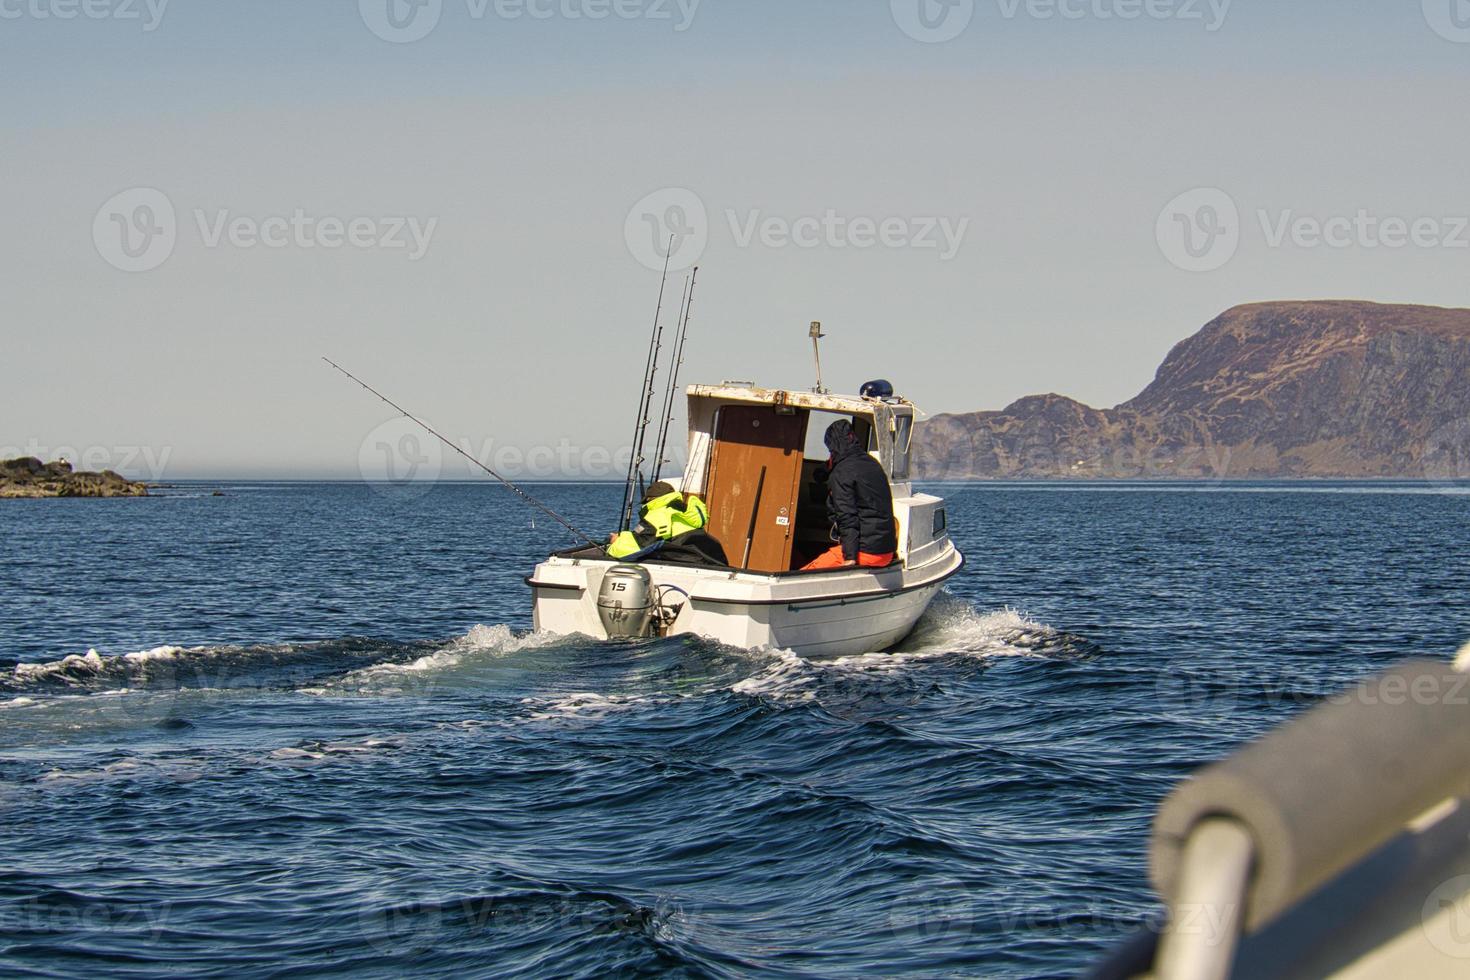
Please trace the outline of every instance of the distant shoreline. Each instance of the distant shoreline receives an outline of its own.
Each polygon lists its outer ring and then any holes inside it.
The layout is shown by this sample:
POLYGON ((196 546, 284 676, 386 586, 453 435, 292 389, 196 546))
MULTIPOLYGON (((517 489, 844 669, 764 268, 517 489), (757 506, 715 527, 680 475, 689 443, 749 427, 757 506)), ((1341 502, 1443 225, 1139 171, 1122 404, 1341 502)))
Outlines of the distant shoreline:
MULTIPOLYGON (((1470 474, 1462 479, 1433 479, 1385 476, 1341 477, 1317 476, 1267 477, 1263 476, 1214 478, 1204 477, 1116 477, 1078 478, 1008 477, 912 478, 915 485, 973 485, 977 486, 1030 485, 1066 486, 1133 485, 1248 485, 1281 484, 1319 485, 1330 484, 1432 486, 1459 485, 1470 486, 1470 474)), ((490 479, 448 479, 411 484, 387 481, 373 481, 336 477, 241 477, 222 478, 188 478, 147 485, 155 490, 219 487, 237 484, 317 485, 387 487, 396 488, 449 486, 458 487, 480 486, 501 489, 501 485, 490 479)), ((520 486, 599 486, 622 487, 623 480, 515 480, 520 486)))
POLYGON ((148 484, 129 480, 112 471, 92 472, 75 472, 66 460, 44 463, 33 456, 0 461, 0 499, 79 499, 132 498, 148 496, 148 484))
POLYGON ((1055 393, 1027 396, 1000 410, 934 415, 915 427, 912 472, 965 479, 1420 480, 1436 483, 1470 477, 1466 451, 1470 438, 1470 310, 1344 301, 1283 302, 1234 306, 1173 347, 1148 386, 1133 399, 1104 410, 1055 393))

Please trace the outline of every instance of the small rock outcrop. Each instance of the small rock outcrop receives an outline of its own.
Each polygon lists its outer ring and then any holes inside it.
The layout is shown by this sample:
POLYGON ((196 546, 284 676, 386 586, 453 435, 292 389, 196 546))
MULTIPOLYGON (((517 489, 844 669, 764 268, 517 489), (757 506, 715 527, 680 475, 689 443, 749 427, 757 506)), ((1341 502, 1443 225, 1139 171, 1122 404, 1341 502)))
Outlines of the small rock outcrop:
POLYGON ((0 461, 0 499, 19 498, 93 497, 98 498, 147 496, 148 490, 145 484, 129 480, 110 470, 99 473, 74 471, 66 460, 46 463, 34 457, 0 461))

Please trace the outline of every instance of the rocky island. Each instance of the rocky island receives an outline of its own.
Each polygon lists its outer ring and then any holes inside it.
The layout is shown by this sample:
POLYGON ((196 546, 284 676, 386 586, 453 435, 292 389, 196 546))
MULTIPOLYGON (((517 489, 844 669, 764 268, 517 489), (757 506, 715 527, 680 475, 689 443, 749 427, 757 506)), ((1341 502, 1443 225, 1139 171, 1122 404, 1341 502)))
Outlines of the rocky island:
POLYGON ((21 458, 7 461, 0 461, 0 499, 27 498, 84 497, 139 497, 148 495, 147 485, 131 481, 110 470, 99 473, 75 472, 65 460, 45 464, 35 458, 21 458))
POLYGON ((938 416, 917 428, 914 453, 916 471, 927 479, 1332 478, 1470 479, 1470 310, 1330 301, 1264 303, 1233 308, 1172 349, 1153 381, 1138 397, 1110 409, 1097 409, 1057 394, 1027 397, 1002 410, 938 416))

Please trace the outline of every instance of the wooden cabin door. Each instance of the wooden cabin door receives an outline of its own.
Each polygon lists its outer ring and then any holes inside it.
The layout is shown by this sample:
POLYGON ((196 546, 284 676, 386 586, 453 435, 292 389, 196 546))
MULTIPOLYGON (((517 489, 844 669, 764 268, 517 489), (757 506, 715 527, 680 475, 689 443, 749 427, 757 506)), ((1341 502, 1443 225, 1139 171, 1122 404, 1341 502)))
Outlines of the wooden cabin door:
POLYGON ((709 531, 721 542, 732 565, 758 572, 788 572, 790 568, 808 417, 805 411, 781 414, 772 406, 725 405, 718 412, 706 496, 711 514, 709 531))

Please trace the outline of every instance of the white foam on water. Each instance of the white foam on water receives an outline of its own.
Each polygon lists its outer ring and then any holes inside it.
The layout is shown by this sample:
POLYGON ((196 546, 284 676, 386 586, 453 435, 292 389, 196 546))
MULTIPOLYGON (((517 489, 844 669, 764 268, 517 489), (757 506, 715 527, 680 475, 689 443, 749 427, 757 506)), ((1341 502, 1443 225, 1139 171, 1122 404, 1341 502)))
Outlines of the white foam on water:
POLYGON ((173 659, 180 654, 188 652, 183 648, 172 646, 162 646, 151 650, 124 654, 121 659, 133 663, 143 663, 156 660, 166 660, 173 659))
POLYGON ((732 685, 731 690, 735 693, 757 696, 771 694, 779 694, 799 700, 814 700, 815 691, 800 689, 815 686, 818 678, 814 665, 788 650, 772 651, 773 663, 765 670, 732 685))
POLYGON ((53 787, 63 785, 147 777, 161 776, 180 782, 191 782, 204 777, 206 762, 200 758, 178 758, 160 759, 145 757, 131 757, 94 768, 68 770, 57 767, 50 769, 39 777, 37 781, 40 785, 53 787))
POLYGON ((654 703, 658 698, 645 695, 604 695, 588 692, 579 692, 552 698, 526 698, 520 702, 529 710, 524 720, 536 722, 575 719, 598 720, 614 713, 654 703))
POLYGON ((405 742, 405 737, 367 738, 359 742, 342 742, 324 743, 321 747, 323 752, 329 755, 336 754, 356 755, 381 752, 385 750, 401 748, 405 742))
POLYGON ((125 773, 138 770, 142 768, 142 764, 136 759, 127 759, 112 763, 103 767, 101 771, 107 774, 125 773))
MULTIPOLYGON (((94 698, 104 693, 98 692, 94 694, 70 694, 48 695, 38 698, 22 696, 7 702, 0 702, 0 708, 33 708, 38 712, 54 709, 83 708, 90 704, 95 703, 94 698)), ((120 693, 126 693, 126 688, 124 692, 114 691, 104 692, 110 696, 116 696, 120 693)))
MULTIPOLYGON (((562 642, 567 638, 543 633, 518 634, 506 625, 477 625, 439 650, 405 664, 381 663, 350 672, 333 683, 332 688, 354 690, 363 693, 383 694, 404 693, 405 687, 419 685, 441 674, 449 673, 462 666, 487 659, 498 659, 526 650, 562 642)), ((319 696, 327 694, 327 689, 315 687, 303 689, 299 692, 319 696)))
POLYGON ((409 742, 408 736, 369 737, 359 741, 308 743, 308 747, 296 746, 279 748, 267 754, 264 758, 269 761, 294 766, 306 766, 338 760, 360 760, 392 750, 404 748, 409 742))
POLYGON ((80 782, 98 779, 102 778, 102 773, 98 770, 69 772, 59 769, 52 769, 41 775, 38 781, 43 784, 61 782, 80 782))
POLYGON ((100 672, 105 666, 105 660, 93 649, 84 655, 69 655, 58 661, 34 664, 17 664, 14 669, 14 675, 18 678, 29 680, 42 679, 48 676, 64 672, 100 672))
POLYGON ((1033 620, 1024 613, 1008 607, 998 611, 982 612, 960 599, 943 593, 934 603, 907 639, 886 656, 902 659, 919 659, 956 654, 984 658, 1010 656, 1039 656, 1037 649, 1058 640, 1061 634, 1057 630, 1033 620))
POLYGON ((100 674, 111 664, 122 663, 133 665, 172 659, 181 654, 205 652, 210 648, 197 648, 190 650, 175 646, 161 646, 148 650, 128 653, 117 656, 103 656, 95 649, 89 649, 85 655, 69 655, 59 660, 39 663, 23 663, 15 665, 13 673, 17 679, 29 681, 43 680, 57 675, 100 674))
POLYGON ((917 626, 913 634, 893 650, 822 660, 807 660, 788 650, 769 651, 770 662, 766 669, 731 686, 732 692, 799 702, 816 701, 823 687, 862 675, 883 675, 902 671, 910 665, 944 657, 957 656, 983 660, 1006 657, 1045 657, 1039 649, 1058 638, 1059 632, 1009 608, 984 614, 965 602, 949 595, 941 595, 917 626))
POLYGON ((924 662, 950 657, 984 660, 1013 657, 1045 659, 1061 638, 1061 633, 1011 608, 983 613, 960 599, 943 593, 926 613, 911 636, 893 650, 822 660, 808 660, 789 650, 731 650, 732 655, 753 663, 752 674, 733 684, 701 690, 686 690, 677 695, 611 695, 581 692, 523 700, 526 721, 541 722, 574 719, 597 721, 613 714, 660 703, 672 703, 679 698, 705 696, 722 690, 790 702, 816 702, 835 688, 864 677, 892 675, 924 662))

